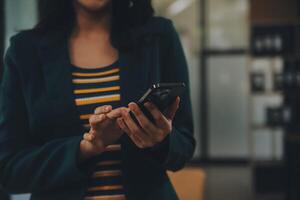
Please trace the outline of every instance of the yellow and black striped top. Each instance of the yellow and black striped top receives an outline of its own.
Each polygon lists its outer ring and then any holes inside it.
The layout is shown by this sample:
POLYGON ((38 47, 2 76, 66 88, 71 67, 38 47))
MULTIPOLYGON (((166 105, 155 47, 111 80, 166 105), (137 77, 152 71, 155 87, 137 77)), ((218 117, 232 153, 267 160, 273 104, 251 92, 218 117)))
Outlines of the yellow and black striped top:
MULTIPOLYGON (((74 96, 82 124, 87 132, 89 131, 89 117, 93 114, 96 107, 104 105, 112 105, 113 108, 118 107, 120 102, 120 86, 119 63, 117 61, 110 65, 104 67, 89 69, 82 68, 72 65, 71 64, 72 72, 72 77, 74 96)), ((84 200, 125 200, 125 195, 122 181, 121 160, 121 145, 119 140, 116 143, 107 147, 106 151, 97 157, 97 166, 88 184, 84 200)))

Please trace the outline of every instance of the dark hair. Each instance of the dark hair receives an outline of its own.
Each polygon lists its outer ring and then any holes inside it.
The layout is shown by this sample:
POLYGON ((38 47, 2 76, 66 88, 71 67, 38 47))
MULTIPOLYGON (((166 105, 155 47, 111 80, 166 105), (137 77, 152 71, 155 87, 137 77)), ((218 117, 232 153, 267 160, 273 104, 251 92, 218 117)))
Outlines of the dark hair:
MULTIPOLYGON (((128 42, 132 36, 131 32, 133 29, 142 25, 151 17, 155 14, 150 0, 112 0, 112 27, 111 32, 112 44, 116 46, 128 46, 128 42)), ((76 20, 75 11, 73 4, 73 0, 39 0, 39 14, 40 20, 36 26, 32 30, 38 33, 43 34, 50 34, 54 31, 60 31, 69 34, 73 29, 76 20)))

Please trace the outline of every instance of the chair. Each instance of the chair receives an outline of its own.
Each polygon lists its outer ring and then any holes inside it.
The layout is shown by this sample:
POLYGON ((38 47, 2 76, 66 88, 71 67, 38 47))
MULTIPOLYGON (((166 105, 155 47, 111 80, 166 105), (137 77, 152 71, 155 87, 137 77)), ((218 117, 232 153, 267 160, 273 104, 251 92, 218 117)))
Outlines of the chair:
POLYGON ((168 170, 168 176, 169 176, 174 187, 180 199, 181 200, 203 200, 204 187, 205 181, 205 173, 201 168, 195 167, 187 167, 177 172, 169 172, 168 170))

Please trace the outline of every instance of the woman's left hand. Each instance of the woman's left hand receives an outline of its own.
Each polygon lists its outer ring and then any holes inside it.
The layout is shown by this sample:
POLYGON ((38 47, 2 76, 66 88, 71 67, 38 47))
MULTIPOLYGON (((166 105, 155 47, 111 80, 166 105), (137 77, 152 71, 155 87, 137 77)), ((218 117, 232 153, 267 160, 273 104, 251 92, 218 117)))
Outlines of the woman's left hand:
POLYGON ((134 143, 140 148, 147 148, 152 147, 157 144, 163 141, 163 140, 172 130, 172 122, 176 112, 179 106, 180 99, 181 98, 177 97, 173 104, 166 109, 164 113, 160 112, 158 108, 152 103, 148 102, 143 105, 149 110, 153 117, 156 123, 152 123, 143 113, 139 107, 136 103, 130 103, 128 109, 122 111, 122 117, 118 118, 117 122, 120 128, 126 133, 127 133, 134 143), (133 112, 139 124, 135 123, 131 117, 129 112, 130 110, 133 112))

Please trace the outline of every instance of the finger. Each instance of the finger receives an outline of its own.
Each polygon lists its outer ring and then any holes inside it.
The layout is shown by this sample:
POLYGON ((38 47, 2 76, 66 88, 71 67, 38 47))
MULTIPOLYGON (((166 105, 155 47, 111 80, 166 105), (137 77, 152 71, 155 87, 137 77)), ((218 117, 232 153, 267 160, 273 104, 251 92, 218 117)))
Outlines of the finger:
POLYGON ((86 140, 81 140, 81 143, 84 145, 87 152, 94 152, 95 150, 94 144, 86 140))
POLYGON ((89 122, 92 128, 95 128, 98 124, 106 119, 106 115, 104 114, 99 114, 101 115, 95 114, 97 115, 93 115, 89 118, 89 122))
POLYGON ((94 114, 104 114, 110 112, 112 110, 112 106, 110 105, 107 105, 98 107, 94 110, 94 114))
POLYGON ((122 119, 123 118, 118 118, 117 121, 117 123, 122 130, 126 133, 130 133, 130 131, 122 119))
POLYGON ((168 121, 167 119, 154 104, 150 102, 146 102, 144 105, 152 115, 154 119, 157 126, 161 129, 167 129, 168 127, 168 121))
POLYGON ((134 122, 130 115, 128 110, 122 112, 123 118, 124 123, 126 124, 130 132, 130 134, 131 134, 135 135, 132 137, 138 137, 141 141, 143 145, 143 147, 147 147, 152 145, 153 143, 152 139, 134 122))
POLYGON ((122 118, 118 118, 117 121, 117 122, 119 126, 131 139, 135 144, 137 146, 140 148, 143 148, 143 144, 141 140, 137 137, 133 135, 135 134, 131 134, 130 130, 129 129, 122 118))
POLYGON ((110 112, 106 114, 108 118, 113 119, 114 119, 118 118, 122 116, 122 110, 127 109, 124 107, 121 107, 114 109, 110 112))
POLYGON ((93 134, 87 133, 85 133, 83 137, 83 139, 91 142, 94 138, 95 138, 93 134))
POLYGON ((181 97, 177 96, 174 102, 166 109, 165 113, 165 117, 170 120, 172 120, 174 117, 178 108, 179 108, 180 98, 181 97))
POLYGON ((142 128, 150 137, 154 137, 153 133, 154 134, 155 134, 159 132, 158 128, 146 117, 137 104, 132 102, 132 103, 129 104, 129 107, 130 109, 134 114, 139 123, 139 124, 142 128))
POLYGON ((133 134, 128 134, 127 132, 127 134, 131 139, 136 146, 140 148, 146 148, 146 146, 141 139, 137 136, 133 134))
POLYGON ((133 134, 128 134, 131 139, 135 144, 137 147, 142 148, 146 148, 147 147, 141 139, 142 138, 140 138, 137 136, 133 134))
POLYGON ((97 133, 96 129, 91 129, 88 133, 89 135, 93 135, 94 137, 94 139, 90 141, 88 142, 90 142, 94 145, 98 144, 97 143, 97 142, 96 138, 95 140, 97 133))

